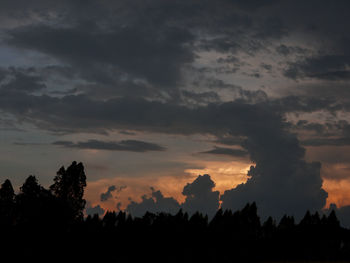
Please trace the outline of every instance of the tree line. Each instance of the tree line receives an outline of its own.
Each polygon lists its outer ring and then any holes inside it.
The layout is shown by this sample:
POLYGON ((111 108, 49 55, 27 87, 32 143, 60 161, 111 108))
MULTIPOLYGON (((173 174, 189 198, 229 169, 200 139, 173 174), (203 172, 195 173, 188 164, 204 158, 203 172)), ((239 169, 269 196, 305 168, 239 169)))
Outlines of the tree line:
POLYGON ((256 203, 248 203, 242 210, 234 211, 220 209, 210 221, 207 216, 197 212, 190 215, 182 210, 175 214, 147 212, 143 217, 135 217, 122 211, 117 212, 111 211, 106 212, 103 217, 96 215, 84 217, 85 201, 83 197, 86 184, 86 177, 83 164, 74 162, 67 168, 63 167, 59 169, 52 185, 47 189, 40 185, 35 176, 29 176, 22 185, 18 194, 15 193, 10 180, 5 180, 0 189, 0 235, 1 239, 0 254, 16 258, 51 259, 82 259, 113 260, 120 262, 151 261, 156 262, 242 262, 253 261, 257 262, 276 261, 350 261, 350 230, 341 227, 334 211, 328 214, 311 213, 307 211, 303 219, 297 223, 292 216, 285 215, 279 222, 270 217, 262 223, 258 215, 256 203))

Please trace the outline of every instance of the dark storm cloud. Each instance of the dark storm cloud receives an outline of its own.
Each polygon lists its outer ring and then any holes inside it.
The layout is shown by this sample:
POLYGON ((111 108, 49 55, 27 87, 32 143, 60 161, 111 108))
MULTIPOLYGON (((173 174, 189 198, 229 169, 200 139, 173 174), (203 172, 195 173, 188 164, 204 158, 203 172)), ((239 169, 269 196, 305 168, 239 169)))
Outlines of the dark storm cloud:
POLYGON ((183 210, 191 214, 192 214, 198 211, 211 217, 215 214, 219 207, 219 198, 220 194, 219 191, 212 191, 216 184, 211 180, 210 175, 206 174, 204 175, 199 175, 192 183, 188 183, 183 189, 182 194, 186 197, 185 201, 182 205, 183 210))
MULTIPOLYGON (((23 23, 14 22, 5 32, 4 42, 13 47, 26 50, 33 50, 53 57, 67 66, 82 79, 92 83, 82 89, 95 97, 101 96, 101 92, 114 96, 127 95, 146 97, 159 97, 168 98, 164 92, 173 99, 178 99, 178 85, 182 80, 182 70, 194 61, 202 50, 223 52, 230 57, 232 53, 243 52, 252 56, 259 50, 264 49, 270 39, 277 39, 286 34, 284 24, 278 17, 264 13, 259 13, 260 8, 272 5, 274 1, 259 3, 254 1, 244 4, 239 1, 220 0, 219 2, 207 1, 167 1, 151 0, 146 3, 137 0, 133 1, 87 1, 83 6, 80 2, 70 1, 33 1, 30 6, 24 2, 20 12, 9 2, 2 3, 3 14, 12 13, 12 19, 23 23)), ((215 69, 223 73, 231 73, 236 71, 238 67, 215 69)))
POLYGON ((42 90, 46 89, 46 85, 44 83, 44 79, 39 75, 31 69, 26 69, 16 68, 10 67, 12 68, 0 68, 0 90, 6 90, 10 92, 16 92, 31 93, 42 90))
POLYGON ((314 78, 324 80, 333 80, 331 81, 340 80, 345 80, 350 79, 350 72, 348 68, 350 61, 350 56, 342 54, 343 55, 329 55, 314 57, 307 58, 303 61, 292 63, 284 72, 285 76, 294 79, 303 78, 307 77, 310 78, 314 78))
POLYGON ((159 151, 164 151, 165 148, 156 144, 142 141, 134 140, 124 140, 119 142, 105 141, 93 140, 89 140, 85 142, 79 142, 75 143, 70 141, 57 141, 52 144, 70 148, 87 149, 103 150, 118 151, 129 151, 136 152, 159 151))
MULTIPOLYGON (((307 209, 319 210, 325 203, 327 194, 322 188, 319 163, 305 163, 304 150, 296 136, 287 130, 292 126, 284 120, 284 113, 312 112, 317 110, 338 111, 346 109, 336 98, 320 97, 312 98, 313 93, 270 100, 264 91, 248 91, 233 85, 215 84, 217 89, 231 89, 237 92, 237 100, 224 103, 214 100, 218 90, 211 94, 205 91, 182 93, 184 97, 193 101, 196 93, 200 99, 199 105, 184 106, 179 86, 184 85, 182 73, 202 51, 219 52, 230 58, 243 54, 250 58, 263 51, 269 53, 273 50, 286 58, 293 55, 293 61, 287 61, 286 76, 293 79, 312 78, 323 80, 348 80, 347 69, 349 54, 344 36, 349 34, 349 1, 343 1, 290 1, 202 1, 186 0, 172 1, 154 0, 146 1, 137 0, 133 1, 89 1, 83 4, 79 1, 35 1, 30 4, 23 2, 23 10, 16 9, 13 18, 18 21, 8 22, 3 42, 19 49, 39 52, 54 58, 88 83, 82 87, 81 93, 59 97, 32 94, 16 88, 0 89, 0 109, 45 130, 67 132, 107 132, 113 129, 178 134, 209 134, 226 141, 245 138, 237 143, 246 150, 255 166, 250 169, 248 182, 225 192, 221 198, 223 208, 238 209, 247 202, 256 201, 262 213, 276 215, 286 213, 299 215, 307 209), (312 55, 302 52, 295 47, 280 44, 279 40, 286 36, 294 37, 302 34, 321 44, 312 55)), ((173 212, 180 206, 171 198, 164 198, 159 191, 152 191, 152 198, 143 197, 143 207, 133 202, 129 209, 140 212, 145 207, 151 207, 154 211, 161 207, 173 212)), ((217 197, 209 178, 203 177, 195 183, 210 182, 203 190, 208 192, 210 201, 217 197)), ((197 208, 200 193, 188 190, 185 194, 197 208)), ((16 7, 12 2, 4 1, 0 12, 4 14, 16 7)), ((64 147, 91 147, 85 142, 81 143, 61 142, 64 147)), ((100 142, 94 142, 97 148, 112 147, 100 142)), ((257 77, 259 72, 247 71, 257 77)), ((234 65, 231 72, 239 70, 234 65)))
POLYGON ((322 180, 320 174, 321 163, 308 163, 299 160, 294 162, 288 163, 281 167, 278 163, 274 164, 278 167, 273 167, 273 164, 262 163, 261 171, 259 165, 252 167, 248 174, 250 177, 246 183, 238 185, 235 189, 226 190, 221 197, 223 209, 230 209, 235 210, 243 207, 247 201, 251 202, 256 200, 259 208, 259 212, 264 218, 268 215, 272 215, 277 218, 281 217, 284 214, 293 214, 296 218, 300 219, 307 210, 317 211, 323 208, 326 203, 328 195, 326 191, 322 189, 322 180), (280 173, 277 176, 276 172, 280 173), (274 169, 278 170, 272 171, 274 169))
POLYGON ((306 146, 343 146, 350 145, 350 137, 345 137, 347 138, 312 138, 304 140, 301 141, 302 144, 306 146))
POLYGON ((105 101, 94 101, 83 95, 67 96, 60 98, 55 98, 47 96, 36 96, 13 92, 0 91, 0 108, 21 118, 35 123, 44 129, 76 132, 81 131, 96 131, 114 129, 122 129, 152 131, 180 134, 207 133, 216 134, 246 135, 246 133, 256 133, 257 129, 262 127, 266 130, 279 130, 285 126, 280 115, 276 114, 269 106, 263 103, 254 105, 239 101, 215 104, 193 108, 189 108, 180 105, 139 99, 126 98, 112 99, 105 101))
MULTIPOLYGON (((283 120, 282 115, 267 103, 253 104, 237 101, 192 108, 171 104, 141 100, 125 99, 114 99, 103 102, 90 100, 83 96, 71 96, 58 99, 25 95, 33 100, 26 100, 27 104, 21 103, 21 108, 13 107, 15 101, 10 101, 3 96, 0 97, 1 107, 20 114, 22 118, 37 119, 41 118, 38 124, 47 129, 71 129, 76 130, 121 129, 138 130, 179 134, 212 134, 218 136, 245 136, 246 138, 242 145, 248 152, 251 159, 256 165, 250 169, 250 178, 247 183, 225 192, 222 198, 224 208, 238 209, 247 202, 256 201, 264 214, 279 215, 287 212, 297 215, 303 214, 306 207, 318 210, 324 206, 328 194, 322 188, 322 180, 320 174, 320 163, 307 163, 303 160, 305 149, 300 146, 297 137, 286 130, 288 126, 283 120)), ((148 199, 150 203, 155 202, 148 199)))
POLYGON ((312 136, 308 136, 301 140, 302 145, 307 146, 345 146, 350 145, 350 127, 349 123, 343 120, 341 121, 331 123, 327 122, 322 124, 321 123, 309 122, 305 120, 299 120, 293 128, 300 132, 312 132, 312 136))
POLYGON ((248 152, 244 151, 244 150, 228 148, 219 147, 215 146, 215 148, 211 150, 203 152, 200 153, 206 154, 223 155, 231 156, 236 157, 244 157, 248 155, 248 152))
POLYGON ((190 33, 176 28, 171 28, 161 29, 159 33, 155 28, 150 29, 132 28, 115 28, 114 32, 103 32, 100 28, 89 27, 85 25, 75 28, 54 28, 44 25, 39 26, 30 26, 18 28, 10 32, 11 38, 8 44, 22 48, 33 49, 53 56, 67 62, 76 68, 81 69, 85 78, 92 77, 94 81, 103 83, 112 78, 107 72, 103 72, 100 66, 107 68, 112 66, 115 69, 110 73, 119 74, 129 74, 137 78, 144 78, 155 84, 173 84, 178 80, 179 68, 185 63, 193 62, 194 54, 183 45, 191 41, 192 37, 190 33))

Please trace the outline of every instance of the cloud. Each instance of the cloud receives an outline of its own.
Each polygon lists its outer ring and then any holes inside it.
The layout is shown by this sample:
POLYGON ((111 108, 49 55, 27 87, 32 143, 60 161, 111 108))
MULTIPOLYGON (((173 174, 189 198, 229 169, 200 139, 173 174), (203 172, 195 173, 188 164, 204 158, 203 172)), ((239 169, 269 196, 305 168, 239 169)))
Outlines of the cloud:
POLYGON ((179 204, 174 198, 170 197, 164 197, 162 193, 158 190, 158 191, 151 187, 152 192, 150 197, 145 196, 147 195, 142 196, 142 201, 139 203, 133 201, 127 206, 126 211, 130 213, 131 215, 136 216, 143 216, 147 211, 153 213, 164 212, 174 214, 178 212, 180 208, 179 204))
MULTIPOLYGON (((204 53, 212 54, 219 53, 228 59, 220 62, 235 64, 230 73, 240 71, 242 58, 255 59, 259 52, 273 56, 273 52, 284 58, 284 76, 296 80, 311 79, 325 81, 348 81, 349 47, 346 38, 349 34, 349 2, 311 1, 306 2, 282 1, 233 1, 229 0, 209 1, 182 0, 178 1, 149 0, 145 5, 142 0, 130 1, 89 1, 83 5, 74 1, 50 1, 36 0, 30 3, 20 0, 21 10, 17 9, 12 1, 2 1, 0 5, 1 18, 6 17, 6 23, 1 23, 1 45, 9 45, 19 52, 32 52, 53 58, 56 64, 70 69, 71 75, 65 75, 65 79, 72 80, 72 93, 41 94, 48 82, 42 82, 42 76, 35 75, 42 63, 34 64, 32 72, 9 73, 8 68, 0 76, 2 80, 9 74, 13 77, 0 88, 0 111, 10 114, 20 122, 30 123, 43 130, 70 133, 99 133, 114 130, 123 130, 186 135, 201 134, 214 136, 217 140, 234 141, 246 151, 255 165, 249 170, 248 182, 228 191, 221 196, 223 207, 235 209, 245 202, 257 201, 261 211, 278 215, 287 210, 298 215, 307 205, 311 209, 319 209, 324 203, 327 195, 322 188, 319 163, 304 162, 304 150, 296 136, 288 130, 291 126, 285 119, 286 113, 314 112, 320 110, 333 112, 350 110, 344 101, 309 90, 300 96, 288 96, 271 100, 263 90, 248 91, 236 85, 215 81, 209 83, 204 87, 200 81, 195 90, 181 92, 187 85, 184 72, 204 53), (282 43, 287 39, 293 39, 298 43, 298 36, 310 36, 310 43, 320 44, 306 52, 301 42, 291 46, 282 43), (233 90, 237 95, 230 101, 222 100, 219 91, 233 90)), ((159 145, 138 141, 107 142, 91 140, 83 142, 58 141, 54 144, 72 148, 139 151, 165 150, 159 145)), ((152 197, 143 199, 153 210, 169 202, 176 208, 174 201, 152 191, 152 197)), ((199 77, 207 81, 212 73, 198 72, 199 77)), ((210 152, 217 154, 229 151, 221 147, 210 152)), ((59 70, 51 70, 50 77, 57 76, 59 70)))
POLYGON ((306 139, 301 141, 302 144, 306 146, 345 146, 350 145, 350 138, 348 137, 345 137, 341 138, 312 138, 306 139))
POLYGON ((193 62, 194 54, 189 47, 193 38, 190 32, 186 30, 180 30, 175 27, 151 27, 147 25, 142 25, 122 27, 113 26, 112 30, 104 31, 92 22, 89 26, 84 24, 76 26, 61 28, 41 24, 21 27, 9 31, 8 44, 20 48, 42 52, 70 65, 83 79, 101 84, 108 85, 122 84, 121 79, 142 79, 154 85, 161 85, 165 88, 174 86, 180 77, 180 69, 183 65, 193 62))
POLYGON ((200 175, 191 183, 189 183, 185 186, 184 186, 182 194, 186 197, 185 201, 182 205, 183 210, 191 214, 192 214, 198 211, 211 217, 215 214, 219 207, 219 195, 220 195, 219 191, 212 191, 216 184, 211 180, 210 175, 206 174, 204 175, 200 175))
POLYGON ((28 94, 46 89, 46 85, 44 83, 44 79, 33 70, 27 69, 16 68, 10 67, 12 68, 0 68, 0 89, 5 90, 9 92, 19 92, 28 93, 28 94))
POLYGON ((293 63, 286 69, 284 73, 286 77, 294 79, 303 78, 307 77, 310 78, 314 78, 324 80, 346 80, 350 79, 350 72, 348 69, 348 65, 350 61, 350 56, 342 55, 323 55, 325 56, 308 57, 304 60, 293 63))
POLYGON ((114 185, 109 187, 108 188, 107 192, 103 193, 101 193, 100 198, 101 202, 102 202, 106 201, 112 197, 112 192, 116 190, 116 188, 114 185))
POLYGON ((107 191, 105 193, 101 193, 100 198, 101 201, 104 202, 112 198, 113 196, 112 197, 112 192, 116 192, 117 194, 121 192, 121 191, 127 187, 128 186, 124 186, 116 187, 115 185, 111 185, 113 186, 108 187, 107 191))
MULTIPOLYGON (((247 183, 225 192, 222 198, 222 207, 230 209, 240 209, 243 203, 256 201, 262 212, 267 214, 278 215, 288 212, 288 213, 298 215, 306 209, 319 209, 323 207, 328 194, 322 189, 322 180, 320 174, 320 164, 314 163, 307 163, 303 160, 305 151, 300 145, 296 136, 287 130, 288 126, 284 121, 282 115, 267 103, 249 104, 241 101, 237 101, 192 108, 171 104, 141 100, 124 99, 115 99, 103 102, 92 101, 83 96, 72 96, 59 99, 50 98, 49 103, 45 101, 49 98, 30 96, 33 100, 30 105, 24 103, 20 104, 20 108, 12 106, 13 101, 7 100, 2 96, 0 100, 0 108, 9 107, 16 112, 20 112, 22 117, 41 118, 41 122, 45 122, 44 128, 51 127, 57 131, 57 127, 80 130, 107 129, 123 129, 149 131, 176 134, 212 134, 216 136, 242 136, 246 138, 241 146, 248 152, 251 159, 256 165, 251 169, 247 183)), ((155 209, 159 202, 147 198, 143 201, 155 209)))
POLYGON ((125 140, 118 142, 105 141, 93 140, 89 140, 85 142, 80 142, 74 143, 70 141, 57 141, 52 144, 69 148, 88 149, 100 150, 119 151, 145 152, 152 151, 164 151, 165 148, 156 144, 142 141, 134 140, 125 140))
POLYGON ((215 146, 215 148, 211 150, 203 152, 200 153, 206 154, 223 155, 231 156, 236 157, 244 157, 248 155, 248 152, 240 149, 236 149, 228 148, 219 147, 215 146))
POLYGON ((212 191, 216 184, 211 179, 209 175, 205 174, 206 175, 200 175, 191 183, 184 186, 182 194, 186 197, 184 203, 180 204, 172 197, 164 197, 160 190, 157 191, 151 187, 152 193, 150 197, 144 195, 141 202, 137 202, 133 201, 127 206, 126 211, 135 216, 143 216, 148 211, 154 213, 165 212, 173 214, 177 213, 181 207, 186 212, 193 214, 198 211, 211 217, 214 215, 219 207, 219 191, 212 191))
POLYGON ((88 203, 86 209, 86 214, 89 215, 99 214, 97 215, 101 216, 103 215, 105 211, 100 205, 93 206, 92 207, 90 203, 88 203))
MULTIPOLYGON (((2 4, 1 15, 12 21, 3 25, 2 44, 18 50, 38 53, 54 59, 57 64, 67 66, 74 75, 85 82, 78 88, 94 97, 101 96, 101 91, 112 96, 154 97, 173 100, 179 99, 179 87, 184 82, 183 71, 197 60, 199 52, 208 51, 216 51, 225 53, 229 56, 241 52, 252 56, 266 45, 270 39, 277 39, 286 34, 285 27, 278 17, 264 14, 256 15, 261 7, 273 5, 273 1, 261 4, 255 1, 243 5, 240 1, 220 0, 219 4, 208 1, 200 2, 192 0, 175 2, 152 0, 145 5, 139 0, 131 2, 124 0, 116 2, 112 1, 89 1, 83 5, 64 0, 59 3, 51 0, 45 2, 37 0, 29 5, 20 0, 22 8, 20 12, 10 3, 2 4)), ((225 71, 230 74, 232 70, 225 71)))
MULTIPOLYGON (((252 166, 248 174, 250 177, 246 183, 239 185, 233 189, 225 191, 221 197, 222 203, 222 208, 235 210, 243 207, 247 201, 249 202, 256 201, 259 210, 259 214, 264 217, 271 215, 278 219, 285 214, 290 214, 299 219, 302 217, 306 210, 319 211, 324 207, 328 195, 326 191, 322 189, 322 180, 320 174, 320 163, 307 163, 299 160, 290 167, 290 164, 285 167, 280 167, 280 174, 273 173, 267 174, 267 169, 277 169, 271 165, 265 165, 261 171, 258 165, 254 167, 252 166)), ((277 162, 275 166, 279 166, 277 162)))

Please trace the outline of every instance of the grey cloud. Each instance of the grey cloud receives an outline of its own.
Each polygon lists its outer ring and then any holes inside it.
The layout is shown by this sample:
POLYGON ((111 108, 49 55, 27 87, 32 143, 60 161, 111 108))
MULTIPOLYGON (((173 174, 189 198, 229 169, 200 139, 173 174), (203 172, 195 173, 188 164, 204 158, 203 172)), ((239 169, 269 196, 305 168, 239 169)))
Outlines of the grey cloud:
POLYGON ((296 113, 305 112, 313 112, 321 110, 325 110, 333 113, 337 111, 343 110, 347 108, 347 102, 343 102, 334 97, 326 97, 321 96, 319 97, 311 96, 311 93, 309 96, 303 95, 299 96, 295 95, 286 96, 281 98, 273 99, 269 100, 268 104, 278 112, 283 113, 287 113, 292 112, 296 113))
POLYGON ((116 188, 113 184, 113 186, 108 187, 107 191, 105 193, 101 193, 100 198, 101 202, 102 202, 106 201, 112 197, 112 192, 116 190, 116 188))
POLYGON ((192 104, 201 105, 206 105, 210 103, 216 103, 221 101, 221 100, 218 94, 212 91, 208 92, 203 92, 199 93, 183 90, 181 93, 185 101, 188 101, 188 103, 194 105, 192 104))
POLYGON ((43 78, 35 72, 30 69, 26 69, 16 68, 10 67, 12 68, 4 68, 0 69, 0 89, 10 91, 8 92, 13 92, 17 91, 18 92, 31 93, 42 90, 46 89, 43 78))
POLYGON ((113 186, 108 187, 107 191, 105 193, 101 193, 100 198, 101 201, 103 202, 108 200, 112 198, 113 197, 112 194, 114 192, 118 193, 117 194, 121 192, 122 190, 126 188, 126 186, 124 186, 116 187, 115 185, 111 185, 113 186))
POLYGON ((108 69, 110 66, 114 67, 113 73, 121 76, 125 73, 137 78, 144 78, 152 83, 159 84, 171 84, 177 81, 179 77, 179 66, 185 63, 192 62, 194 57, 192 52, 183 45, 192 40, 191 34, 183 30, 179 30, 175 28, 163 28, 158 33, 156 29, 140 29, 139 27, 131 28, 127 27, 117 29, 113 32, 103 32, 98 28, 83 26, 75 28, 54 28, 44 25, 39 26, 29 26, 18 28, 8 33, 12 36, 8 41, 9 44, 17 47, 37 50, 46 53, 71 64, 76 68, 81 70, 84 77, 93 77, 97 80, 102 83, 111 78, 111 74, 105 71, 101 71, 101 65, 108 69))
MULTIPOLYGON (((43 103, 32 103, 29 112, 22 104, 21 116, 29 116, 36 111, 35 117, 41 116, 50 125, 72 128, 78 122, 77 129, 103 127, 153 131, 177 134, 192 134, 197 133, 218 135, 245 136, 246 138, 242 145, 248 152, 251 159, 256 165, 249 171, 250 178, 247 183, 225 192, 222 198, 222 207, 230 209, 239 209, 241 204, 255 201, 265 214, 277 215, 287 212, 298 215, 306 209, 320 209, 325 203, 328 194, 322 189, 322 180, 320 174, 320 165, 316 163, 307 163, 303 160, 305 151, 300 145, 297 137, 287 131, 287 125, 277 110, 266 103, 256 104, 250 104, 240 101, 216 104, 190 109, 182 106, 141 100, 120 99, 103 102, 93 102, 82 96, 74 96, 69 98, 57 99, 50 99, 49 107, 43 103)), ((156 203, 147 197, 144 202, 156 203)), ((0 106, 10 106, 8 101, 4 102, 0 106)))
POLYGON ((164 197, 162 193, 151 188, 152 192, 151 197, 143 196, 141 202, 137 202, 133 201, 127 206, 126 211, 135 216, 143 216, 147 211, 154 213, 165 212, 173 214, 177 213, 180 208, 192 215, 197 211, 212 217, 219 207, 219 191, 212 191, 216 184, 211 179, 209 175, 199 175, 192 183, 188 183, 183 189, 182 194, 187 197, 184 203, 180 204, 174 199, 170 197, 168 198, 164 197))
POLYGON ((301 141, 302 144, 306 146, 345 146, 350 145, 350 137, 343 137, 341 138, 312 138, 306 139, 301 141))
POLYGON ((308 50, 297 46, 287 46, 283 44, 280 45, 276 47, 276 52, 280 54, 281 55, 285 56, 297 54, 305 54, 309 51, 308 50))
POLYGON ((272 68, 272 65, 264 63, 261 63, 260 66, 262 68, 269 72, 271 72, 272 68))
POLYGON ((296 163, 292 163, 285 167, 277 168, 279 174, 273 173, 270 169, 277 169, 270 164, 264 163, 261 169, 258 164, 249 171, 250 177, 246 183, 239 185, 233 189, 225 191, 221 197, 222 203, 222 208, 235 210, 243 207, 247 201, 249 202, 256 201, 258 206, 260 215, 264 217, 271 215, 278 219, 284 214, 292 214, 299 219, 303 216, 306 210, 319 211, 324 207, 328 195, 326 191, 322 189, 322 180, 320 174, 320 163, 306 163, 301 160, 296 163), (271 173, 265 173, 264 169, 269 169, 271 173))
MULTIPOLYGON (((344 1, 333 4, 329 1, 318 2, 314 1, 282 1, 271 2, 267 5, 253 0, 246 4, 235 1, 169 1, 151 0, 145 4, 140 1, 90 1, 84 5, 63 1, 55 5, 54 18, 41 15, 41 20, 10 27, 6 30, 7 42, 20 49, 33 50, 49 55, 68 65, 83 79, 89 81, 90 93, 62 97, 34 96, 19 90, 0 90, 0 109, 16 116, 19 120, 30 122, 43 129, 52 131, 75 132, 100 132, 114 129, 144 131, 177 134, 211 134, 218 138, 245 137, 241 144, 256 164, 251 170, 248 182, 224 194, 222 198, 224 207, 233 208, 239 206, 239 201, 259 201, 263 209, 277 213, 284 212, 285 207, 298 214, 305 204, 317 210, 325 201, 326 194, 322 189, 322 181, 319 174, 320 165, 303 162, 304 152, 296 137, 287 130, 289 127, 282 115, 289 112, 310 112, 320 109, 333 111, 345 109, 333 98, 317 98, 290 96, 285 98, 272 100, 263 91, 252 92, 234 87, 240 100, 224 103, 217 102, 189 108, 177 103, 180 95, 178 88, 181 84, 181 69, 193 62, 197 54, 203 51, 218 51, 230 56, 240 53, 251 56, 262 50, 268 50, 272 42, 291 33, 306 33, 316 39, 326 35, 330 46, 334 47, 334 54, 321 54, 289 64, 285 74, 292 78, 310 77, 321 79, 347 79, 346 66, 349 57, 341 36, 348 36, 349 13, 349 3, 344 1), (101 98, 97 95, 100 88, 104 92, 110 91, 111 96, 101 98), (57 6, 67 8, 64 14, 57 6), (294 187, 306 193, 292 191, 294 187), (165 97, 168 103, 158 102, 165 97), (281 200, 280 204, 276 204, 276 200, 281 200)), ((38 12, 49 15, 50 8, 48 2, 38 12)), ((159 195, 157 200, 144 198, 151 205, 163 199, 159 195)), ((15 8, 7 0, 2 11, 15 8)), ((36 9, 24 3, 24 11, 36 9)), ((293 51, 287 46, 288 51, 281 51, 286 54, 293 51)), ((43 1, 36 1, 38 8, 43 1)), ((66 148, 72 144, 65 142, 66 148)))
POLYGON ((335 122, 335 121, 331 122, 327 122, 322 124, 321 123, 309 122, 305 120, 300 120, 293 128, 300 132, 313 132, 313 134, 303 138, 300 142, 305 146, 343 146, 350 145, 350 126, 348 122, 343 120, 335 122))
POLYGON ((186 197, 185 201, 182 205, 183 210, 189 212, 187 213, 192 214, 198 211, 211 217, 215 214, 219 207, 219 198, 220 194, 219 191, 212 191, 216 184, 211 180, 210 175, 206 174, 204 175, 199 175, 192 183, 188 183, 186 186, 184 186, 182 194, 186 197))
POLYGON ((88 202, 86 209, 86 213, 87 215, 91 215, 91 216, 95 214, 98 214, 99 216, 103 215, 105 211, 100 205, 92 206, 88 202))
POLYGON ((309 121, 305 120, 300 120, 296 123, 295 128, 302 130, 311 131, 312 131, 316 133, 318 135, 324 134, 326 131, 327 125, 325 125, 318 123, 312 122, 311 124, 309 121))
POLYGON ((246 138, 241 137, 229 136, 220 136, 215 142, 220 144, 234 146, 238 146, 242 145, 246 138))
POLYGON ((142 141, 134 140, 124 140, 119 142, 105 141, 93 140, 89 140, 85 142, 80 142, 74 143, 70 141, 57 141, 52 144, 70 148, 87 149, 105 150, 116 151, 129 151, 136 152, 159 151, 164 151, 165 148, 156 144, 142 141))
POLYGON ((309 77, 323 80, 346 80, 350 78, 350 71, 346 68, 350 61, 350 56, 342 54, 343 55, 329 55, 314 57, 307 58, 303 61, 292 63, 285 71, 285 76, 294 79, 309 77))
MULTIPOLYGON (((234 53, 241 51, 252 55, 269 43, 265 39, 278 38, 285 34, 285 28, 278 18, 264 13, 257 15, 253 13, 263 7, 274 5, 273 1, 262 4, 254 1, 244 5, 238 1, 220 0, 219 4, 209 1, 168 1, 150 0, 146 5, 138 1, 90 1, 82 5, 74 1, 35 1, 30 5, 23 2, 23 7, 19 13, 9 1, 2 5, 4 13, 14 13, 13 18, 28 21, 7 28, 4 42, 20 49, 33 50, 46 54, 71 67, 72 71, 82 79, 89 81, 91 85, 84 90, 96 98, 102 92, 115 96, 126 95, 145 97, 165 97, 164 92, 174 99, 178 99, 178 85, 182 79, 181 69, 194 61, 198 53, 204 50, 234 53)), ((230 73, 237 68, 221 68, 221 72, 230 73)))
POLYGON ((127 206, 126 211, 130 213, 131 215, 136 216, 143 216, 147 211, 152 213, 165 212, 169 213, 174 214, 179 211, 180 207, 179 203, 173 198, 171 197, 164 197, 162 193, 158 190, 158 191, 151 187, 151 191, 152 191, 151 197, 147 197, 146 195, 142 196, 142 201, 139 203, 133 201, 127 206))
POLYGON ((231 156, 236 157, 244 157, 248 155, 248 152, 240 149, 227 148, 219 147, 215 146, 215 148, 211 150, 203 152, 200 152, 206 154, 223 155, 231 156))

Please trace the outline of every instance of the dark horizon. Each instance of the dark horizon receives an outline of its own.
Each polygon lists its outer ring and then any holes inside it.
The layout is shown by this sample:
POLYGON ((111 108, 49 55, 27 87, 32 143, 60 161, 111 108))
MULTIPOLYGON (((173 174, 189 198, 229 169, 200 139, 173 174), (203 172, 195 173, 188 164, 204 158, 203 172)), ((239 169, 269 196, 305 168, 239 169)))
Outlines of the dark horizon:
MULTIPOLYGON (((219 209, 210 217, 197 211, 187 211, 188 207, 184 206, 174 213, 147 211, 139 217, 132 217, 133 211, 123 212, 107 211, 101 218, 97 213, 84 217, 85 204, 84 193, 87 177, 82 163, 73 162, 68 168, 61 167, 57 172, 49 189, 42 187, 34 176, 30 175, 23 184, 19 193, 15 194, 10 181, 6 180, 0 187, 0 229, 2 236, 0 243, 1 256, 6 257, 16 254, 17 259, 31 260, 41 258, 46 260, 53 257, 63 260, 70 259, 85 260, 89 259, 114 260, 125 262, 147 261, 158 262, 227 262, 237 262, 294 261, 301 262, 318 260, 327 261, 346 261, 350 259, 350 229, 341 227, 334 210, 320 216, 318 212, 312 213, 307 211, 300 222, 296 222, 293 216, 284 215, 278 222, 270 216, 263 222, 258 215, 256 202, 246 204, 242 209, 235 211, 219 209)), ((194 185, 186 185, 185 192, 194 185)))

